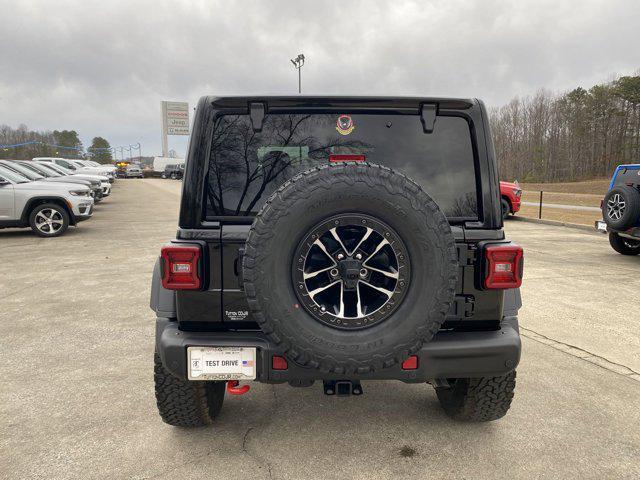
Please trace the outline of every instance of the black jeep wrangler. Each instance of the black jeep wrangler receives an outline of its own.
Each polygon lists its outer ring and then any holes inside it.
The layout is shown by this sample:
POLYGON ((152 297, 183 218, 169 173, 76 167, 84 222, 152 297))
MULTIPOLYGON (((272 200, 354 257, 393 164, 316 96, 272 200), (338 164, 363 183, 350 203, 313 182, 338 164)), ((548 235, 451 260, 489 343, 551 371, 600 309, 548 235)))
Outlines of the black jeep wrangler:
POLYGON ((322 382, 325 395, 361 395, 361 380, 395 380, 433 385, 445 413, 458 420, 487 421, 503 417, 511 404, 521 349, 517 319, 523 263, 523 249, 504 238, 496 161, 484 104, 476 99, 366 97, 299 97, 203 97, 198 104, 186 164, 177 237, 163 246, 153 274, 151 305, 156 314, 155 390, 161 419, 177 427, 209 424, 219 414, 225 394, 244 394, 251 386, 239 382, 287 383, 298 388, 322 382))
POLYGON ((184 164, 167 164, 162 174, 162 178, 170 178, 174 180, 183 178, 184 170, 184 164))

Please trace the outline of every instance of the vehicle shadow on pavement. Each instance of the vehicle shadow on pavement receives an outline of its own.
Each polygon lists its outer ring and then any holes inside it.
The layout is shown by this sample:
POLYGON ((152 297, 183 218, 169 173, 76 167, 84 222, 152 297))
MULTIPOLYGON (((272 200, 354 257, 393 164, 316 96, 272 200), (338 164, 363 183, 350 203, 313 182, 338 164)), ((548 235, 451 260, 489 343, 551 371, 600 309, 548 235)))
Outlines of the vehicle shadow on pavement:
POLYGON ((347 397, 324 396, 320 382, 309 388, 293 388, 286 384, 276 385, 252 384, 251 392, 242 396, 227 396, 221 413, 214 425, 195 429, 165 427, 157 440, 171 445, 176 455, 183 455, 184 465, 177 470, 186 474, 210 471, 211 464, 234 463, 238 472, 252 466, 269 478, 278 478, 280 470, 291 470, 294 463, 299 474, 297 478, 314 478, 320 468, 335 466, 335 475, 323 474, 322 478, 339 478, 338 472, 370 471, 375 464, 383 471, 394 464, 402 469, 429 464, 431 455, 453 455, 468 443, 470 449, 480 442, 488 448, 493 444, 492 435, 501 437, 499 423, 467 424, 453 421, 444 414, 430 385, 363 381, 364 395, 347 397), (195 449, 200 452, 189 460, 195 449), (357 467, 360 461, 369 465, 357 467), (246 466, 243 458, 251 462, 246 466))

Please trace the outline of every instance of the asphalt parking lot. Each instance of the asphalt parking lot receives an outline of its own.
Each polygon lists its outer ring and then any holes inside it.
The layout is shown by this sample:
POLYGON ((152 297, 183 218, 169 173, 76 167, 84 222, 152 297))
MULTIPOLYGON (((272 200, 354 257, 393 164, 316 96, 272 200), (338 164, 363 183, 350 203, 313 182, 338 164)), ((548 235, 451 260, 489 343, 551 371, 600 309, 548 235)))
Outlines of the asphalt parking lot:
POLYGON ((255 384, 247 395, 228 398, 216 426, 185 431, 164 425, 156 412, 152 380, 154 322, 148 303, 151 270, 161 244, 175 235, 180 183, 167 180, 118 180, 112 196, 96 207, 95 217, 59 238, 41 240, 26 230, 0 230, 0 336, 0 478, 173 478, 368 479, 447 478, 458 479, 517 478, 635 479, 640 478, 640 322, 638 293, 640 289, 640 258, 620 256, 611 250, 605 236, 573 229, 511 221, 507 227, 510 237, 524 246, 526 262, 521 317, 524 347, 513 408, 503 420, 487 424, 462 424, 451 421, 441 411, 431 386, 368 381, 362 397, 338 398, 323 396, 320 385, 305 389, 255 384))

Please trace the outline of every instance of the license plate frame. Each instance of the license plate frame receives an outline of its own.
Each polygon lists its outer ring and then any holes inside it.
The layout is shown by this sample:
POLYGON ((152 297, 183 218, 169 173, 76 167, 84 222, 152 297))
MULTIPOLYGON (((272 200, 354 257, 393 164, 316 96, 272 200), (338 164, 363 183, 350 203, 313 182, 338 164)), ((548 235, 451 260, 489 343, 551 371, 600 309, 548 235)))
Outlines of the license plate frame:
POLYGON ((607 226, 605 222, 600 220, 599 220, 595 222, 595 224, 596 230, 603 233, 607 233, 607 226))
POLYGON ((187 361, 188 379, 195 381, 218 381, 241 380, 256 380, 256 363, 257 351, 256 347, 222 346, 211 347, 193 346, 187 348, 187 361))

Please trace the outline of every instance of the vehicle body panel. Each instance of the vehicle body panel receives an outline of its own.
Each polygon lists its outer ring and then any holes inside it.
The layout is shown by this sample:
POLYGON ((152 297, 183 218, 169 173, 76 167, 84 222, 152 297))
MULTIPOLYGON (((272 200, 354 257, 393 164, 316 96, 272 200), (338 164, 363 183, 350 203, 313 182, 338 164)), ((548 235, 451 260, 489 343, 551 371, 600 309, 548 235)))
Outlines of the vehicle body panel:
MULTIPOLYGON (((619 185, 628 185, 638 187, 640 184, 640 164, 625 164, 617 166, 613 174, 609 184, 608 191, 619 185)), ((635 239, 640 239, 640 216, 634 226, 626 230, 622 231, 615 230, 623 236, 635 239)), ((613 230, 602 221, 596 221, 595 226, 596 230, 603 231, 610 231, 613 230)))
POLYGON ((90 189, 79 184, 41 181, 30 181, 23 183, 17 183, 6 176, 6 171, 0 167, 0 177, 7 179, 11 182, 11 196, 7 195, 7 185, 0 187, 4 193, 0 199, 4 202, 9 202, 9 207, 3 206, 0 209, 8 213, 2 217, 2 226, 27 226, 29 210, 34 201, 55 201, 66 208, 70 216, 70 221, 72 225, 91 216, 94 202, 89 194, 90 189), (71 191, 84 193, 84 195, 71 195, 71 191))
POLYGON ((509 202, 510 208, 510 212, 513 214, 517 213, 521 207, 521 200, 522 190, 517 182, 512 182, 500 181, 500 191, 501 197, 505 199, 509 202))

